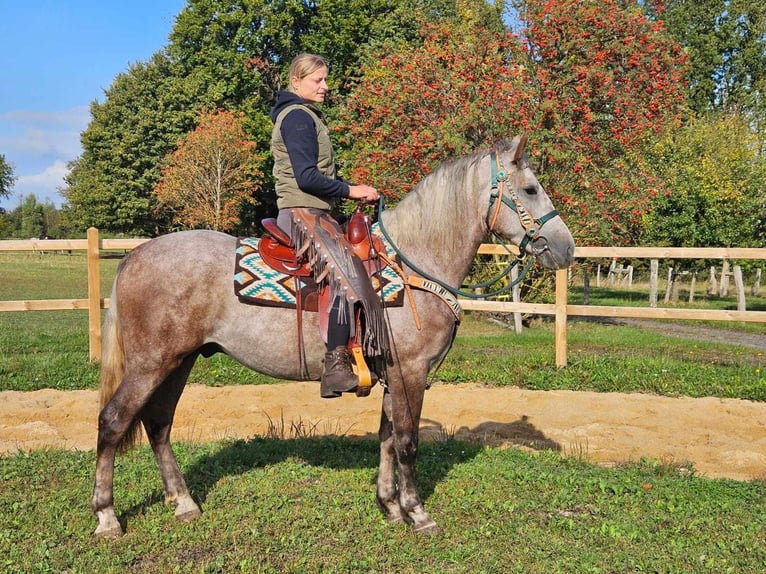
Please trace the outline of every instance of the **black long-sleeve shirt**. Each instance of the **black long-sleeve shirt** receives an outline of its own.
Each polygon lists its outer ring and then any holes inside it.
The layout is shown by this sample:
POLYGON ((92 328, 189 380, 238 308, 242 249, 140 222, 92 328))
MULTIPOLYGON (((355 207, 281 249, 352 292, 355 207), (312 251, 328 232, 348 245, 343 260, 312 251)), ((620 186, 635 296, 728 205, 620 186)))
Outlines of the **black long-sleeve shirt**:
MULTIPOLYGON (((295 109, 287 114, 282 120, 280 132, 288 153, 295 178, 300 189, 309 194, 324 198, 347 198, 349 194, 349 184, 341 179, 331 179, 323 175, 317 167, 318 159, 318 145, 314 121, 308 113, 300 109, 295 109)), ((285 107, 296 104, 305 104, 304 100, 294 93, 287 91, 279 91, 275 104, 271 111, 270 116, 273 122, 285 107)))

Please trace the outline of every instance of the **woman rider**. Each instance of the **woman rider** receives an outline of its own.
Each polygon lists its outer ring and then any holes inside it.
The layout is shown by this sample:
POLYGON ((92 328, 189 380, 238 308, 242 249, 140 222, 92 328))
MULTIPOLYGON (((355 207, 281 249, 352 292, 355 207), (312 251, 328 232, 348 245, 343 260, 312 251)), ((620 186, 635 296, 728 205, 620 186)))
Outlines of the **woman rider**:
MULTIPOLYGON (((291 235, 294 244, 299 247, 308 239, 300 234, 309 217, 315 218, 317 228, 339 229, 330 212, 340 200, 349 198, 371 203, 379 198, 378 190, 368 185, 354 185, 340 179, 337 175, 330 134, 317 105, 323 103, 327 92, 328 65, 321 56, 310 54, 301 54, 292 61, 289 71, 289 90, 279 91, 270 116, 274 123, 271 142, 279 214, 277 220, 278 226, 291 235)), ((353 308, 353 302, 342 300, 343 294, 334 295, 329 319, 324 370, 321 381, 321 395, 325 398, 332 398, 356 389, 358 380, 351 367, 351 358, 347 345, 352 332, 353 318, 349 319, 348 307, 353 308)), ((355 276, 355 271, 335 258, 333 268, 344 276, 335 282, 347 280, 349 275, 355 276)), ((330 243, 337 243, 337 236, 334 232, 329 235, 319 233, 330 243)), ((337 245, 326 245, 325 253, 336 251, 337 245)), ((370 286, 362 285, 358 290, 372 290, 370 286)), ((364 281, 369 285, 369 281, 364 273, 364 281)))

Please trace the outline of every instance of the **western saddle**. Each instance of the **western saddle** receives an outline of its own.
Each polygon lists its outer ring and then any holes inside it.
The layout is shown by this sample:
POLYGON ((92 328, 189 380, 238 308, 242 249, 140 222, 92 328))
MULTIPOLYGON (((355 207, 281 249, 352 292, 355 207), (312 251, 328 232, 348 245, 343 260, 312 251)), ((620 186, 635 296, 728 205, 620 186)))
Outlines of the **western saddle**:
MULTIPOLYGON (((304 356, 302 326, 302 311, 319 312, 320 326, 321 332, 326 336, 329 317, 330 297, 329 289, 323 284, 317 285, 313 280, 313 272, 305 256, 297 256, 295 247, 290 236, 278 226, 275 217, 261 220, 265 233, 259 243, 259 252, 264 262, 275 270, 295 278, 296 288, 296 305, 301 369, 305 365, 304 356), (301 283, 307 284, 302 288, 301 283)), ((371 218, 363 212, 360 205, 354 212, 345 226, 345 236, 351 246, 353 253, 361 260, 370 277, 381 269, 387 264, 377 255, 385 252, 382 240, 370 232, 371 218)), ((359 385, 356 392, 357 396, 367 396, 377 379, 367 366, 361 346, 358 341, 350 340, 348 346, 354 360, 354 369, 359 379, 359 385)), ((361 322, 360 312, 357 308, 356 317, 357 323, 361 322)))

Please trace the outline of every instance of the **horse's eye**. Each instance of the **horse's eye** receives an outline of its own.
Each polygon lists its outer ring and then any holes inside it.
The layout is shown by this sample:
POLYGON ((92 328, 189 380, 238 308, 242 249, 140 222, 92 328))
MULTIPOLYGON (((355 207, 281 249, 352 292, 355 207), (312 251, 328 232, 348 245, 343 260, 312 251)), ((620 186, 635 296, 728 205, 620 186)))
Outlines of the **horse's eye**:
POLYGON ((524 187, 524 192, 529 195, 536 195, 538 191, 537 187, 535 186, 528 186, 524 187))

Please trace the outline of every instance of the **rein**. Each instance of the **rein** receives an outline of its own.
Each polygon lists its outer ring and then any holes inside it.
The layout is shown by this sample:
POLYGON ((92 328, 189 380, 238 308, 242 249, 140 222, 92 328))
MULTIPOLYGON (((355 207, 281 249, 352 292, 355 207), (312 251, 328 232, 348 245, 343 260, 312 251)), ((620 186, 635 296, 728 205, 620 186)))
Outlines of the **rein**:
MULTIPOLYGON (((519 247, 519 254, 501 273, 486 281, 478 284, 464 285, 465 289, 483 288, 498 283, 509 275, 515 266, 526 258, 525 249, 528 243, 538 237, 540 229, 545 223, 559 215, 555 209, 537 219, 533 218, 522 203, 513 185, 509 194, 505 194, 505 184, 509 179, 496 152, 492 150, 490 154, 492 178, 490 198, 487 217, 489 231, 494 237, 501 239, 494 229, 501 205, 504 204, 517 214, 522 225, 526 231, 525 235, 519 247), (501 202, 495 202, 499 198, 501 202)), ((476 293, 453 287, 426 273, 410 261, 401 251, 391 238, 384 226, 382 219, 379 214, 378 225, 381 233, 401 260, 423 278, 436 284, 453 295, 471 299, 487 299, 507 292, 524 280, 535 261, 534 255, 530 258, 516 279, 496 290, 485 293, 476 293)), ((384 196, 380 196, 378 209, 380 215, 385 209, 384 196)), ((502 243, 509 255, 513 253, 502 243)), ((517 157, 513 161, 518 164, 521 158, 517 157)))

